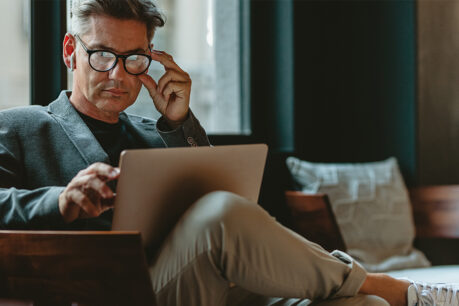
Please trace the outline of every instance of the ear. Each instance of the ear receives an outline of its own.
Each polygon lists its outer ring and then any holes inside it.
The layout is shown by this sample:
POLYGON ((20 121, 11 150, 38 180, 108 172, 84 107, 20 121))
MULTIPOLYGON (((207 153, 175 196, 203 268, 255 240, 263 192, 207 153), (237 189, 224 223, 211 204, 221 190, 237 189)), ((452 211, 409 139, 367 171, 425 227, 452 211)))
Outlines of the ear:
POLYGON ((76 58, 74 55, 74 53, 76 49, 76 42, 74 36, 69 33, 67 33, 64 38, 63 45, 63 59, 65 64, 69 69, 73 70, 76 66, 76 58))

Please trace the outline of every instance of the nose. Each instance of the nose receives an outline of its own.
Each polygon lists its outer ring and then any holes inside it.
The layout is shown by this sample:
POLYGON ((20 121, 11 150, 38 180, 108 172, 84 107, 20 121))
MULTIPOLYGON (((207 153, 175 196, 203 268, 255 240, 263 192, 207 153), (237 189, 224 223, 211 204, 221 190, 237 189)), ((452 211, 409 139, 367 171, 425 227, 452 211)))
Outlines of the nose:
POLYGON ((124 66, 123 60, 120 58, 119 58, 117 63, 114 68, 109 71, 109 78, 112 79, 121 80, 125 78, 128 74, 125 69, 124 66))

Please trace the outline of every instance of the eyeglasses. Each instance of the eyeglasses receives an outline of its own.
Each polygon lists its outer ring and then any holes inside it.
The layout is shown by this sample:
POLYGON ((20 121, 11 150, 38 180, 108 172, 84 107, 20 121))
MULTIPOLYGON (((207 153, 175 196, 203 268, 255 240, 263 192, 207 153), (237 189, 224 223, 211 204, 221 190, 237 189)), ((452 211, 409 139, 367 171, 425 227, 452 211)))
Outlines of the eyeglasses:
POLYGON ((88 61, 90 66, 95 70, 99 72, 105 72, 113 69, 117 64, 120 57, 123 61, 124 68, 126 72, 132 75, 139 75, 145 72, 148 68, 152 60, 150 56, 145 54, 136 54, 120 55, 110 51, 104 50, 89 50, 77 34, 75 36, 82 46, 88 55, 88 61))

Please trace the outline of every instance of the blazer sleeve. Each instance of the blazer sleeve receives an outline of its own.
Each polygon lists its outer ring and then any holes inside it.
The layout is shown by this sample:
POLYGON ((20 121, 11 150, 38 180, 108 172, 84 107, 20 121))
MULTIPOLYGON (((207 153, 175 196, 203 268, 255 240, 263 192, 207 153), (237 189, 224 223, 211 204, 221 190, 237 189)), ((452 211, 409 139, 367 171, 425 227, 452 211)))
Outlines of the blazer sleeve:
POLYGON ((189 115, 186 121, 179 127, 173 130, 170 130, 165 121, 164 117, 160 118, 157 123, 157 128, 158 132, 164 141, 167 147, 173 147, 196 146, 209 146, 210 144, 206 133, 204 129, 201 125, 199 121, 190 110, 189 115))
POLYGON ((44 187, 32 190, 28 190, 24 188, 25 174, 20 142, 13 121, 8 118, 9 116, 4 113, 0 113, 0 229, 56 229, 64 227, 65 224, 60 214, 58 206, 58 197, 65 187, 44 187))

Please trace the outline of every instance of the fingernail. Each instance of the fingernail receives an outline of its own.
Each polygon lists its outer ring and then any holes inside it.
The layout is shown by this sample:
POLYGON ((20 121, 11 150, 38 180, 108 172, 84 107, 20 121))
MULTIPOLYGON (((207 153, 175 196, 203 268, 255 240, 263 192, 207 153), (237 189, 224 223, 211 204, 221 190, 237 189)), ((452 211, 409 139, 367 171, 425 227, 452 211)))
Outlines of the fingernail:
POLYGON ((111 176, 116 176, 120 174, 120 172, 119 168, 114 168, 110 173, 111 176))

